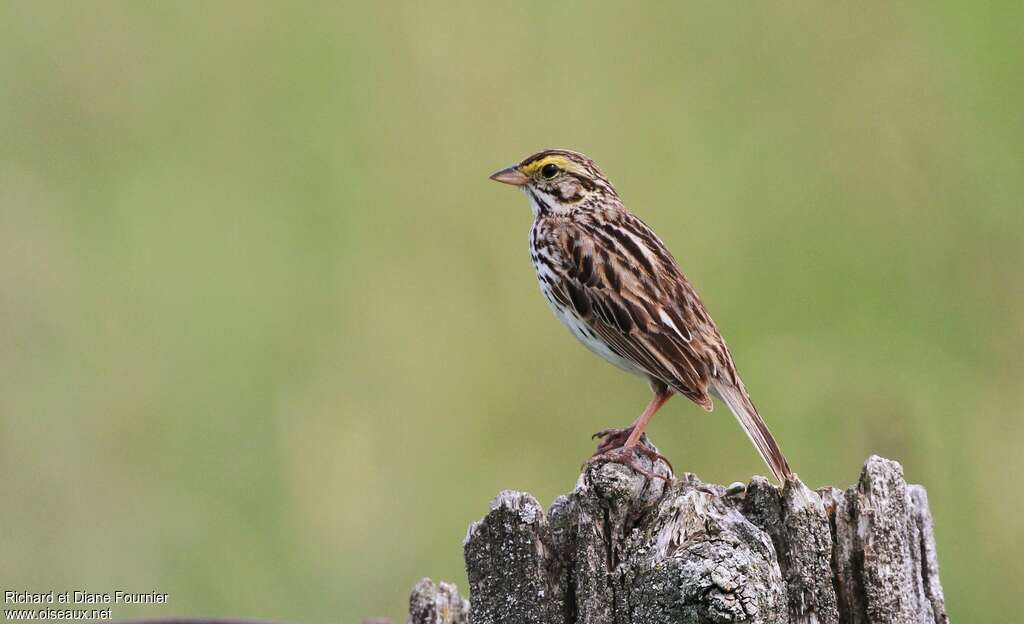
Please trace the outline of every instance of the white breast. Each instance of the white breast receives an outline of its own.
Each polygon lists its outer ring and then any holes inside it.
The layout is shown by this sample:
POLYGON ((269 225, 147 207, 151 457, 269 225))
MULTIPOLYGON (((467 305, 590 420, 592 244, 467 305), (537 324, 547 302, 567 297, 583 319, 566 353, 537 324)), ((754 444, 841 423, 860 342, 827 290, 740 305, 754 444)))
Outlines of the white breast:
MULTIPOLYGON (((634 365, 631 361, 621 357, 612 351, 605 342, 598 338, 583 319, 578 316, 573 308, 561 306, 552 293, 550 287, 544 277, 555 281, 559 277, 551 271, 548 264, 539 262, 533 257, 533 263, 541 291, 553 313, 570 331, 573 335, 589 349, 607 361, 621 369, 634 374, 645 376, 646 372, 634 365)), ((551 261, 556 261, 548 255, 546 250, 540 250, 533 244, 534 230, 531 234, 531 254, 543 254, 551 261)))

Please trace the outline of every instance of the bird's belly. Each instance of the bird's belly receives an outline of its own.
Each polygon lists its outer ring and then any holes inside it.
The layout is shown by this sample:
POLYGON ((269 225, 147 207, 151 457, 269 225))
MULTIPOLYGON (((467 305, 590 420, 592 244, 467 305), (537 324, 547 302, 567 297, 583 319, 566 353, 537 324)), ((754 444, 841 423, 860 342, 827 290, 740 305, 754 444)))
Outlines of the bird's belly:
POLYGON ((647 373, 636 366, 630 361, 618 355, 602 340, 595 335, 584 320, 577 316, 574 310, 561 306, 550 292, 549 287, 544 281, 540 279, 540 286, 549 306, 555 315, 584 346, 607 361, 619 368, 633 374, 643 376, 647 373))

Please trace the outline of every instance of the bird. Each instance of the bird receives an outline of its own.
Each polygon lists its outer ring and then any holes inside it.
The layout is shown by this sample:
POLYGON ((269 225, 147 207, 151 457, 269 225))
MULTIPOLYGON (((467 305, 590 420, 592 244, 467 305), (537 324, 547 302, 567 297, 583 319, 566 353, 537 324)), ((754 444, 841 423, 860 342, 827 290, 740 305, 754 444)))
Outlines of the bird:
POLYGON ((663 457, 642 443, 641 436, 653 416, 673 395, 680 394, 710 412, 713 408, 713 395, 728 407, 778 481, 783 484, 795 478, 787 460, 749 396, 725 341, 679 264, 653 230, 625 207, 614 187, 592 159, 577 151, 547 148, 491 175, 489 179, 517 187, 527 195, 534 216, 529 238, 530 255, 542 294, 556 316, 586 348, 619 368, 646 379, 654 396, 629 428, 603 430, 593 435, 602 440, 593 458, 626 464, 644 472, 635 462, 638 453, 663 457))

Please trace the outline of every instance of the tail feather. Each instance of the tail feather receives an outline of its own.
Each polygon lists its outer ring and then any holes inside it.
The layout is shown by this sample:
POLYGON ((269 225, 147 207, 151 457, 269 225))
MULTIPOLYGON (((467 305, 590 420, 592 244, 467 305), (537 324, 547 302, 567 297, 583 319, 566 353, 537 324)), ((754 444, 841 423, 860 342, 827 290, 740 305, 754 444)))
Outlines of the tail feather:
POLYGON ((745 390, 741 387, 736 387, 724 382, 713 382, 714 391, 726 404, 735 416, 761 456, 770 468, 778 481, 782 484, 793 479, 793 474, 786 459, 767 426, 756 410, 745 390))

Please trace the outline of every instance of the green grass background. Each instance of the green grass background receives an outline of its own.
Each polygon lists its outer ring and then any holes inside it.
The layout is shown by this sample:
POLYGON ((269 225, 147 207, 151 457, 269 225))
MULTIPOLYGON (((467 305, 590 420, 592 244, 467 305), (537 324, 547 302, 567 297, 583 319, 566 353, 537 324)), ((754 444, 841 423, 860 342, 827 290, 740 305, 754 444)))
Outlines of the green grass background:
MULTIPOLYGON (((897 459, 930 493, 948 608, 956 621, 1002 621, 1015 604, 1024 551, 1019 475, 1024 467, 1024 280, 1024 81, 1020 80, 1024 11, 1019 3, 691 3, 483 3, 3 2, 0 8, 0 582, 4 589, 168 592, 167 607, 115 608, 115 617, 178 615, 253 616, 299 622, 353 622, 373 614, 403 619, 407 590, 423 575, 465 583, 460 550, 466 527, 502 488, 528 489, 546 503, 572 486, 594 430, 631 422, 648 398, 646 385, 590 355, 554 320, 539 294, 525 248, 530 217, 524 196, 487 180, 489 173, 543 147, 575 147, 598 160, 630 207, 657 230, 695 283, 729 341, 751 393, 808 485, 850 484, 871 452, 897 459)), ((675 400, 653 421, 652 437, 680 468, 726 484, 766 470, 731 417, 675 400)))

